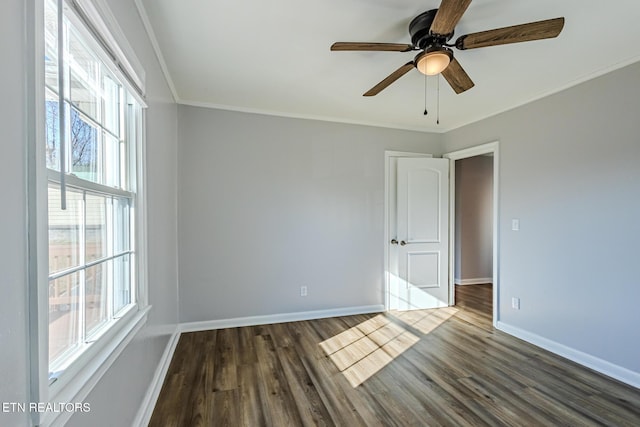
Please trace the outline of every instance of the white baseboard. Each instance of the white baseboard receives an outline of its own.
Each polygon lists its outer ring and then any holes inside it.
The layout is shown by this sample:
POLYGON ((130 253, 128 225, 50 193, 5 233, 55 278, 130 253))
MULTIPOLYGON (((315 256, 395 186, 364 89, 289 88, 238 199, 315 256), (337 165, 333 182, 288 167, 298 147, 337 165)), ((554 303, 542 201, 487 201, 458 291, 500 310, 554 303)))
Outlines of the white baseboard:
POLYGON ((477 278, 463 279, 455 278, 453 282, 457 285, 470 285, 485 284, 494 282, 492 277, 487 277, 489 278, 477 278))
POLYGON ((250 326, 307 320, 362 314, 375 313, 384 311, 384 305, 372 305, 368 306, 361 306, 303 312, 288 313, 269 315, 244 317, 206 321, 182 323, 180 327, 181 332, 189 332, 237 327, 250 326))
POLYGON ((628 369, 614 364, 607 361, 556 342, 519 328, 497 321, 496 328, 502 331, 535 345, 591 369, 637 388, 640 388, 640 373, 628 369))
POLYGON ((151 382, 142 402, 141 406, 132 424, 132 427, 143 427, 148 425, 150 420, 167 373, 180 336, 180 326, 177 325, 169 340, 157 367, 151 382))

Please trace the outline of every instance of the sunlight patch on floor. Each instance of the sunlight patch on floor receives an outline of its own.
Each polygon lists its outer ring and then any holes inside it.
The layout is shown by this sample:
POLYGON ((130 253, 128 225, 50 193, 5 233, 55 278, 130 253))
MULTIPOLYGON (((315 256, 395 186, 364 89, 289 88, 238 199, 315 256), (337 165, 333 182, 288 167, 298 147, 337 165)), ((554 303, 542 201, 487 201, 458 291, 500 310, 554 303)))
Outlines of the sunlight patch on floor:
POLYGON ((428 334, 450 318, 458 312, 458 308, 450 307, 427 310, 395 311, 388 312, 389 315, 399 320, 424 334, 428 334))
MULTIPOLYGON (((382 313, 320 343, 320 347, 354 388, 360 385, 418 342, 420 338, 400 325, 392 321, 382 313)), ((455 314, 458 310, 451 307, 439 309, 429 310, 417 310, 402 312, 388 312, 389 315, 425 335, 432 331, 455 314)))

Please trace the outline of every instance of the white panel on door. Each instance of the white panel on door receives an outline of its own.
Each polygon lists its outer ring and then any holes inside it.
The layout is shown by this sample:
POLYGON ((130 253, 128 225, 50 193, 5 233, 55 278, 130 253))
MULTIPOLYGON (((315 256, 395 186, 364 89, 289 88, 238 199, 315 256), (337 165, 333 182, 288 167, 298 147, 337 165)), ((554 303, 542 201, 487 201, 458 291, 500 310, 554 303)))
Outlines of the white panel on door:
POLYGON ((407 285, 422 288, 436 288, 440 286, 440 270, 439 266, 440 262, 440 254, 437 252, 408 252, 407 255, 408 258, 407 263, 408 268, 407 277, 407 285))
POLYGON ((441 175, 440 171, 429 168, 421 168, 408 171, 408 187, 407 212, 408 216, 407 221, 408 241, 418 243, 433 243, 440 242, 441 238, 440 229, 440 214, 441 208, 440 203, 442 198, 440 189, 441 185, 441 175), (426 198, 424 194, 428 194, 432 197, 426 198))

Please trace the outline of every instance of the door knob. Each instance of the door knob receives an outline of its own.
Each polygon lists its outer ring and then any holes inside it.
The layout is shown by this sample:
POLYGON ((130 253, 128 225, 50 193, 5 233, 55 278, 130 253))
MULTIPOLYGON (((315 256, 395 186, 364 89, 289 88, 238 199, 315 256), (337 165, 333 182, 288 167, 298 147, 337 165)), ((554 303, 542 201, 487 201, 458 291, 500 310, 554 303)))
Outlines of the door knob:
POLYGON ((404 246, 408 243, 407 242, 406 243, 403 239, 401 242, 400 240, 400 245, 403 246, 404 246))
POLYGON ((398 240, 394 238, 394 239, 391 240, 391 244, 397 245, 398 244, 398 240))

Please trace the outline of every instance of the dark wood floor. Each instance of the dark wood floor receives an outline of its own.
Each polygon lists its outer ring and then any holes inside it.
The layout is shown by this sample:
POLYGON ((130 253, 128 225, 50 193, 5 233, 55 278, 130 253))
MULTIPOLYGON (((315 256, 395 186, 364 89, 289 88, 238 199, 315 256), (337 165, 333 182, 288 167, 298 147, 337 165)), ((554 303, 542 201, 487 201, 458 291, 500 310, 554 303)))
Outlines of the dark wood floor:
POLYGON ((270 325, 187 333, 181 336, 151 421, 151 426, 371 426, 537 426, 640 426, 640 391, 605 377, 494 329, 491 322, 491 284, 458 287, 455 308, 363 315, 270 325))

